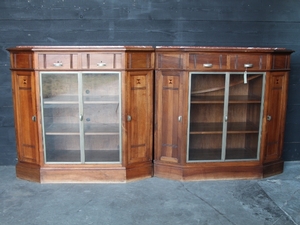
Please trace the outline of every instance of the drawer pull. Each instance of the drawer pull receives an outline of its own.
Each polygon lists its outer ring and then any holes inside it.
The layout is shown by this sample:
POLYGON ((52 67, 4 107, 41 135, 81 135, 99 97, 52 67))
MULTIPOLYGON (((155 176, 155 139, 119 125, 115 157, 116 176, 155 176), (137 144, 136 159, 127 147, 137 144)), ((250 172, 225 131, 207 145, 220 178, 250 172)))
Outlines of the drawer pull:
POLYGON ((271 121, 272 119, 273 118, 269 115, 267 115, 267 121, 271 121))
POLYGON ((202 67, 209 68, 210 68, 214 65, 210 63, 206 63, 202 65, 204 66, 202 67))
POLYGON ((106 66, 106 63, 100 62, 101 63, 97 63, 98 68, 99 67, 103 67, 106 66))
POLYGON ((127 120, 129 123, 132 119, 133 118, 129 115, 127 115, 127 120))
POLYGON ((63 63, 58 61, 58 62, 53 63, 54 66, 57 67, 62 67, 63 65, 63 63))
POLYGON ((247 68, 252 68, 253 66, 253 64, 244 64, 244 67, 247 68))

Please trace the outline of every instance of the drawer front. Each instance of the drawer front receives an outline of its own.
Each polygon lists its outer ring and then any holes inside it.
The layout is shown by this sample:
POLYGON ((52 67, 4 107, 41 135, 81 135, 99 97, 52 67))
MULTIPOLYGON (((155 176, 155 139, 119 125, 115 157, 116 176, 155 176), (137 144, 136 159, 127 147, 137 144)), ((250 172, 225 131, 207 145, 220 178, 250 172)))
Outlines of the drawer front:
POLYGON ((122 67, 122 53, 92 53, 88 54, 83 54, 82 63, 82 68, 85 69, 121 69, 122 67))
POLYGON ((265 70, 267 67, 266 59, 266 55, 254 54, 256 55, 244 54, 238 54, 234 55, 230 55, 230 69, 239 70, 246 70, 244 69, 251 70, 265 70))
POLYGON ((55 54, 47 53, 45 54, 39 54, 38 57, 38 68, 41 69, 59 70, 72 69, 77 69, 78 59, 77 54, 55 54))
POLYGON ((128 53, 127 56, 127 68, 132 69, 130 68, 135 69, 139 68, 142 69, 146 69, 153 68, 154 66, 153 57, 153 53, 145 52, 140 52, 134 53, 134 52, 132 53, 128 53))
POLYGON ((157 68, 170 69, 182 69, 185 67, 184 62, 184 53, 157 53, 156 58, 156 66, 157 68))
POLYGON ((272 69, 289 69, 290 67, 290 57, 289 55, 279 54, 274 54, 272 60, 272 69))
POLYGON ((227 67, 227 56, 226 54, 212 53, 214 54, 206 53, 199 53, 193 54, 193 53, 189 55, 189 69, 202 70, 207 70, 226 69, 227 67))

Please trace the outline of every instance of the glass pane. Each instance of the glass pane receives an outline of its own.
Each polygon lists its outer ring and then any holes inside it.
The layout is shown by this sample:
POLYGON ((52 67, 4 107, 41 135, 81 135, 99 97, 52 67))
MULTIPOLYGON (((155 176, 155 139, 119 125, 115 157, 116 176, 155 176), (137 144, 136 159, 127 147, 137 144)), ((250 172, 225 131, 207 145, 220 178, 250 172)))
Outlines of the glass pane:
POLYGON ((226 153, 226 159, 256 159, 258 156, 258 140, 260 129, 261 107, 263 76, 262 74, 248 74, 247 75, 241 74, 230 74, 229 96, 227 130, 226 153))
POLYGON ((119 162, 120 160, 120 156, 119 151, 120 153, 119 142, 119 135, 117 134, 108 134, 106 135, 103 134, 99 135, 85 135, 85 158, 86 162, 119 162))
POLYGON ((80 140, 79 135, 45 135, 46 158, 46 162, 80 162, 80 140))
POLYGON ((120 93, 119 80, 119 73, 83 73, 83 100, 84 122, 84 128, 85 158, 86 162, 120 162, 120 106, 119 97, 120 93))
POLYGON ((78 90, 78 78, 77 74, 71 74, 59 73, 53 74, 45 73, 41 73, 41 91, 43 107, 42 113, 43 119, 45 153, 46 157, 46 162, 80 162, 80 136, 78 90))
POLYGON ((42 95, 44 103, 57 101, 61 103, 74 101, 78 102, 78 78, 77 74, 57 73, 55 74, 41 73, 42 91, 42 95))
POLYGON ((189 129, 189 146, 188 161, 207 160, 221 160, 222 152, 222 140, 223 124, 224 106, 225 84, 225 74, 195 74, 197 73, 191 75, 190 88, 191 88, 190 92, 189 129))

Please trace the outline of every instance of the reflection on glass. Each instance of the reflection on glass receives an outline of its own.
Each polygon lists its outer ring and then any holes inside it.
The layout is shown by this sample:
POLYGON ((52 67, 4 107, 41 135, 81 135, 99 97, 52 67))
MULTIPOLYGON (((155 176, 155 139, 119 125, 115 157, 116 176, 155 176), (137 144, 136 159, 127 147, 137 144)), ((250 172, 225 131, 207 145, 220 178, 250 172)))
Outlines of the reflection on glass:
POLYGON ((258 156, 258 142, 261 112, 261 105, 263 78, 263 74, 231 74, 230 77, 228 110, 227 133, 226 144, 226 160, 249 159, 256 159, 258 156))
POLYGON ((188 161, 207 160, 221 160, 222 154, 222 139, 224 106, 225 84, 225 74, 191 74, 190 81, 190 104, 189 117, 190 121, 189 128, 189 134, 188 161))
POLYGON ((84 118, 85 162, 120 162, 120 123, 119 80, 119 73, 83 73, 83 102, 84 118))

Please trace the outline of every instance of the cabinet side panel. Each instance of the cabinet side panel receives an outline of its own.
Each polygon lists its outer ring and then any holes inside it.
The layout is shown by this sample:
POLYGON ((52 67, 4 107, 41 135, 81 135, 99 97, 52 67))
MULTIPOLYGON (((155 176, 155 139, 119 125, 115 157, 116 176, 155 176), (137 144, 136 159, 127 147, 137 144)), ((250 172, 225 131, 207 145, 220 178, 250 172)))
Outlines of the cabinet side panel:
POLYGON ((180 104, 184 104, 180 100, 180 72, 162 72, 158 71, 158 82, 160 82, 159 88, 157 95, 157 122, 156 147, 159 153, 158 159, 164 161, 178 163, 180 157, 179 153, 180 149, 180 142, 178 136, 180 128, 180 123, 182 119, 179 114, 180 108, 180 104))
POLYGON ((265 151, 264 157, 264 161, 267 162, 275 160, 280 159, 282 151, 285 118, 286 106, 286 100, 287 92, 286 94, 287 78, 288 74, 285 72, 278 72, 276 73, 271 73, 269 80, 269 87, 267 112, 266 135, 266 142, 264 151, 265 151))
POLYGON ((129 138, 128 143, 128 163, 143 162, 152 160, 152 136, 153 130, 152 126, 153 122, 153 118, 152 114, 153 108, 153 71, 137 71, 135 72, 128 72, 129 88, 129 99, 128 103, 130 106, 128 110, 129 114, 127 117, 129 138))
POLYGON ((38 163, 38 152, 37 133, 36 110, 36 106, 34 92, 34 80, 32 72, 14 72, 16 82, 15 93, 16 91, 15 97, 16 117, 17 115, 16 123, 18 143, 19 159, 20 161, 25 162, 38 163))

